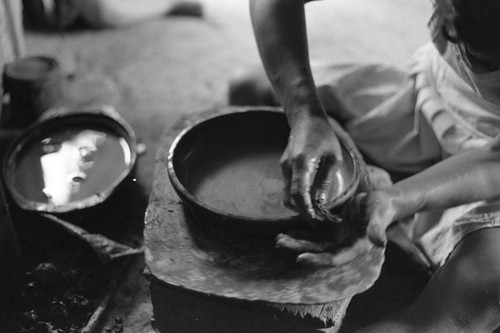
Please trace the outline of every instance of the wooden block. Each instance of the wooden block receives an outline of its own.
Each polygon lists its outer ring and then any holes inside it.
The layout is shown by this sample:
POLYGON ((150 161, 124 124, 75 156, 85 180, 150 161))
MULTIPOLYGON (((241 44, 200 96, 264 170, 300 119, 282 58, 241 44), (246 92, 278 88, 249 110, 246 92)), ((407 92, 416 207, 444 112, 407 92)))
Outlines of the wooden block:
POLYGON ((306 306, 299 310, 292 305, 278 306, 274 304, 262 302, 252 302, 240 300, 232 300, 206 294, 190 292, 179 288, 170 287, 157 281, 150 284, 150 289, 154 312, 155 327, 162 333, 252 333, 260 332, 285 333, 334 333, 338 331, 350 299, 347 299, 324 306, 306 306), (327 324, 320 319, 321 311, 328 316, 334 319, 327 324))
MULTIPOLYGON (((216 110, 187 118, 167 129, 162 140, 158 153, 152 194, 146 215, 144 236, 146 249, 147 278, 151 281, 150 286, 155 318, 156 327, 163 333, 187 332, 194 333, 270 332, 277 333, 337 332, 351 298, 339 299, 329 303, 315 304, 308 302, 301 304, 293 304, 278 300, 286 294, 287 280, 279 276, 272 275, 263 280, 246 281, 244 272, 225 271, 226 265, 224 256, 211 255, 220 248, 211 238, 203 236, 189 222, 193 217, 185 210, 169 181, 166 162, 170 144, 179 131, 200 120, 226 112, 243 111, 240 109, 231 108, 224 110, 216 110), (254 296, 260 293, 252 292, 261 286, 267 287, 266 283, 273 284, 274 299, 279 301, 266 301, 254 296), (234 278, 230 287, 224 281, 231 273, 234 278), (187 247, 189 251, 182 251, 187 247)), ((289 260, 295 261, 295 257, 290 254, 290 258, 280 257, 280 261, 289 260)), ((315 287, 306 283, 303 288, 315 287)), ((293 275, 300 275, 300 271, 294 271, 293 275)))

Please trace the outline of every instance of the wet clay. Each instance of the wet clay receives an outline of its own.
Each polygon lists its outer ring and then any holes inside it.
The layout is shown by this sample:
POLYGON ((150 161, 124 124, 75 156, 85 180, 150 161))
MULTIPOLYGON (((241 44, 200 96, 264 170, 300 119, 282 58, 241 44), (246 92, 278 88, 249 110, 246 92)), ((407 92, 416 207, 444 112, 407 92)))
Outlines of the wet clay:
POLYGON ((127 169, 131 160, 130 148, 125 140, 110 132, 98 127, 87 128, 69 127, 44 137, 38 137, 26 144, 19 153, 19 157, 14 168, 14 184, 19 193, 27 199, 31 201, 61 205, 84 199, 108 189, 127 169))
POLYGON ((281 147, 274 147, 257 146, 245 148, 246 150, 234 150, 220 152, 204 160, 195 171, 189 181, 190 190, 199 201, 215 209, 231 214, 253 218, 283 218, 295 216, 296 212, 289 209, 283 204, 284 198, 284 183, 279 164, 280 157, 283 151, 281 147))
MULTIPOLYGON (((189 173, 189 178, 185 180, 188 190, 194 195, 196 199, 210 207, 226 213, 255 219, 274 218, 288 218, 298 215, 295 211, 286 207, 284 203, 284 181, 279 162, 285 148, 279 145, 266 145, 262 143, 253 145, 243 145, 233 148, 205 154, 197 160, 189 163, 192 169, 189 173)), ((327 197, 333 198, 339 195, 349 184, 343 175, 350 173, 349 165, 343 165, 332 177, 332 185, 327 197)), ((344 150, 345 160, 348 161, 347 152, 344 150)))

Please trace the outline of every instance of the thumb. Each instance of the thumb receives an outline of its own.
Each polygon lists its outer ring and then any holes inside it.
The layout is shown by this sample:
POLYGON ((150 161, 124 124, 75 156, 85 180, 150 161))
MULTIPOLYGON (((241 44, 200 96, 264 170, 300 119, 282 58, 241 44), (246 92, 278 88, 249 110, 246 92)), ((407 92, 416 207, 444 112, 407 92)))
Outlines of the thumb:
POLYGON ((368 238, 375 246, 382 247, 387 243, 386 228, 386 226, 378 221, 370 221, 370 222, 367 226, 366 232, 368 238))

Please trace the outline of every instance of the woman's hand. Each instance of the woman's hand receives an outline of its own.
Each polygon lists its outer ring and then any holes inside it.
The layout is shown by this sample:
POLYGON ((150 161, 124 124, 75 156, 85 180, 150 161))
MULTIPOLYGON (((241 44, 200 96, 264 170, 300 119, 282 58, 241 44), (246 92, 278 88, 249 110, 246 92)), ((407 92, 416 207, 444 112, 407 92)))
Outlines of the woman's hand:
POLYGON ((281 161, 282 168, 285 179, 285 201, 299 212, 302 216, 311 221, 317 218, 314 207, 316 202, 324 200, 334 166, 343 158, 337 138, 330 125, 316 89, 309 59, 304 4, 305 0, 250 0, 251 19, 260 56, 273 90, 287 114, 291 130, 288 144, 281 161))
POLYGON ((276 238, 277 246, 299 254, 296 260, 301 263, 323 266, 340 266, 360 256, 366 255, 374 246, 384 246, 387 241, 385 231, 395 218, 396 210, 393 201, 384 191, 374 191, 367 193, 361 193, 349 201, 344 207, 342 214, 344 221, 342 225, 349 230, 347 238, 338 238, 338 226, 327 236, 324 229, 320 232, 309 231, 306 236, 302 233, 281 234, 276 238))
POLYGON ((387 241, 386 232, 387 227, 395 220, 397 212, 394 201, 388 193, 382 190, 365 193, 360 193, 347 203, 344 209, 343 215, 347 220, 352 222, 357 229, 354 231, 360 236, 366 236, 370 242, 376 246, 384 246, 387 241))
POLYGON ((333 175, 337 165, 342 162, 342 154, 339 142, 326 116, 312 116, 307 113, 298 113, 291 125, 291 131, 286 149, 281 160, 281 165, 285 181, 285 203, 296 209, 303 216, 311 222, 318 218, 315 207, 319 204, 323 204, 328 200, 327 195, 328 191, 332 185, 333 175))

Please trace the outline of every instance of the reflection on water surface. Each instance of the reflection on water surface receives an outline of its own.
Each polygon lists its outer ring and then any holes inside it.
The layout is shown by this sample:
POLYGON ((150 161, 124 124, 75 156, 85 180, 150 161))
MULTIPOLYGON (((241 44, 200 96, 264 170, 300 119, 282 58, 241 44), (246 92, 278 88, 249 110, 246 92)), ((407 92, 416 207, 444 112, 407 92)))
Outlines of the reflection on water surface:
POLYGON ((131 162, 130 148, 125 139, 98 128, 86 129, 74 127, 76 128, 67 128, 37 141, 33 140, 22 149, 14 169, 14 183, 19 193, 29 200, 57 205, 61 205, 87 198, 108 188, 126 171, 131 162))

